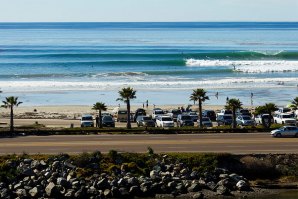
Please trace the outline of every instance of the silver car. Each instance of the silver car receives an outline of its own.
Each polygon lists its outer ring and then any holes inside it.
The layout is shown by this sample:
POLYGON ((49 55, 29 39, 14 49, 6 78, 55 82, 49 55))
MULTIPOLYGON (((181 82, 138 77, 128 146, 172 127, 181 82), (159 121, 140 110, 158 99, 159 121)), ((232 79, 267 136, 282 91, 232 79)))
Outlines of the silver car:
POLYGON ((298 137, 298 127, 292 126, 285 126, 278 129, 274 130, 271 131, 271 135, 274 137, 298 137))
POLYGON ((254 126, 255 124, 254 120, 249 116, 243 115, 245 116, 241 115, 237 117, 236 120, 237 124, 243 126, 254 126))

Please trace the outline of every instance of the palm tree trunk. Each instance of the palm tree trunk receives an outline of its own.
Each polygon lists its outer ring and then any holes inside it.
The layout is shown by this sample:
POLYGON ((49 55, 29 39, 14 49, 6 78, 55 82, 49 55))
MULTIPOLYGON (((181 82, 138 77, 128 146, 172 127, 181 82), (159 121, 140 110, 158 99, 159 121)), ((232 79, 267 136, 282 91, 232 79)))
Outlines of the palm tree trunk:
POLYGON ((13 113, 13 106, 11 106, 10 115, 10 132, 13 133, 14 131, 14 126, 13 113))
POLYGON ((272 115, 270 111, 269 112, 268 124, 267 128, 270 128, 271 126, 271 121, 272 115))
POLYGON ((102 128, 102 117, 101 110, 99 110, 99 127, 102 128))
POLYGON ((127 99, 127 128, 130 129, 131 129, 130 113, 130 101, 131 100, 127 99))
POLYGON ((202 102, 200 98, 199 100, 199 112, 200 124, 199 125, 201 129, 203 127, 202 118, 202 102))
POLYGON ((233 117, 233 125, 232 125, 235 130, 236 126, 236 110, 234 107, 232 111, 233 117))

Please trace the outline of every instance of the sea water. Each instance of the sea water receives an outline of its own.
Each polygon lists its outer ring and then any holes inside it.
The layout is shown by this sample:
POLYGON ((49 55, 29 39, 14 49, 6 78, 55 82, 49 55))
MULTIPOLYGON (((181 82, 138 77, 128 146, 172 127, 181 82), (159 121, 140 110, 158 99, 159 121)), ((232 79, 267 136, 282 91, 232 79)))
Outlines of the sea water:
POLYGON ((150 104, 184 104, 189 103, 189 96, 194 88, 204 88, 210 97, 208 104, 224 104, 227 97, 232 98, 238 98, 246 105, 259 105, 269 102, 285 105, 298 95, 298 23, 217 23, 212 23, 0 23, 0 88, 3 92, 0 97, 11 95, 19 96, 25 105, 89 105, 99 101, 112 105, 117 104, 118 92, 123 87, 130 86, 137 90, 137 99, 132 103, 141 104, 148 99, 150 104))

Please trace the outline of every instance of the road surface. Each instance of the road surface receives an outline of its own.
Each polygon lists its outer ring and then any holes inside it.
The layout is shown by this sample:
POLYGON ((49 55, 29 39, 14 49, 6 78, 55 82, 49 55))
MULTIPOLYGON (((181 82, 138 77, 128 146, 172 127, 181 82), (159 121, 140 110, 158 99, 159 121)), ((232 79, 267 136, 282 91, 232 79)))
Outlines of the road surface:
POLYGON ((100 135, 52 136, 27 136, 11 138, 0 138, 0 154, 15 153, 22 153, 24 152, 32 154, 39 153, 55 154, 62 153, 74 153, 89 152, 97 150, 105 153, 112 149, 120 151, 133 152, 146 152, 148 146, 152 147, 155 152, 224 152, 236 154, 267 153, 298 153, 298 138, 274 138, 270 137, 269 133, 262 133, 244 134, 236 133, 234 134, 200 134, 178 135, 110 135, 104 134, 100 135))

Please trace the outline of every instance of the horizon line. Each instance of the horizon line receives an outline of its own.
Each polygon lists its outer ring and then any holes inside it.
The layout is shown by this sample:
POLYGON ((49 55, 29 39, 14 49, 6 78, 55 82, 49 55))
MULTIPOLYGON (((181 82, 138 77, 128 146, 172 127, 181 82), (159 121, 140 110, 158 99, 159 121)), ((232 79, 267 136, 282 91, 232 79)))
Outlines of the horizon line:
POLYGON ((0 23, 298 23, 298 21, 13 21, 9 22, 9 21, 4 22, 0 21, 0 23))

